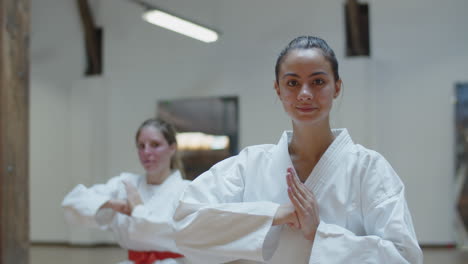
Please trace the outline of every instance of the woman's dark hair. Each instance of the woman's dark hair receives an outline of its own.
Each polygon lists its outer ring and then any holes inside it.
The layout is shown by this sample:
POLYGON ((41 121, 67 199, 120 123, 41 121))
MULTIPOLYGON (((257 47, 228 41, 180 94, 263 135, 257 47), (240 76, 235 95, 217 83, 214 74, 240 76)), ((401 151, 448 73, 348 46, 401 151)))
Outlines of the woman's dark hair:
POLYGON ((290 51, 295 50, 302 50, 313 49, 315 48, 320 50, 325 58, 331 65, 335 80, 336 81, 340 80, 338 69, 338 62, 335 55, 334 51, 330 48, 326 41, 320 38, 312 36, 299 36, 291 41, 281 52, 278 57, 276 62, 275 69, 275 74, 277 84, 278 82, 278 78, 280 67, 285 57, 290 51))
MULTIPOLYGON (((146 120, 141 124, 136 133, 135 140, 137 142, 142 129, 146 127, 153 127, 159 130, 163 135, 169 145, 177 144, 176 131, 172 124, 160 119, 156 118, 152 118, 146 120)), ((171 158, 171 163, 170 165, 171 169, 176 169, 180 171, 182 177, 185 177, 184 167, 178 152, 176 148, 176 151, 171 158)))

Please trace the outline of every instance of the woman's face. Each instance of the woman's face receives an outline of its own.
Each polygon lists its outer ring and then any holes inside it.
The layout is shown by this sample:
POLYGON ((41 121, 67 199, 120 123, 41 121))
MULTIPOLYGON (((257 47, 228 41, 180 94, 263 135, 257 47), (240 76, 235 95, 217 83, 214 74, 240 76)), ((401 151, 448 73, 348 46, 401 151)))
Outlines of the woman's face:
POLYGON ((176 144, 169 145, 167 141, 161 132, 156 128, 152 126, 142 127, 137 142, 138 155, 141 163, 145 170, 147 174, 153 174, 162 172, 168 170, 170 170, 171 158, 175 153, 176 149, 176 144))
POLYGON ((278 82, 275 82, 275 89, 282 103, 285 110, 295 123, 301 123, 314 124, 320 122, 328 122, 329 116, 333 101, 339 94, 341 87, 341 80, 335 81, 333 72, 330 64, 318 49, 309 49, 305 50, 300 49, 290 51, 285 57, 279 68, 278 82))

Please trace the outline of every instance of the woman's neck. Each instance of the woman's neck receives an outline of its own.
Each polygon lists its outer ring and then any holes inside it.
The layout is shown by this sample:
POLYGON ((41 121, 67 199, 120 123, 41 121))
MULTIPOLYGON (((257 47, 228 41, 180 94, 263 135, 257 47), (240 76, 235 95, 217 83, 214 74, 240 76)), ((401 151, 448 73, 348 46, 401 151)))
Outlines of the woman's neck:
POLYGON ((169 168, 165 169, 165 170, 157 172, 151 172, 153 173, 147 172, 146 174, 146 178, 147 184, 158 185, 162 184, 169 176, 171 173, 171 169, 169 168))
POLYGON ((291 141, 289 147, 293 150, 296 155, 312 158, 313 157, 321 156, 332 142, 334 138, 333 134, 330 127, 329 122, 323 122, 320 124, 316 124, 308 126, 304 125, 300 126, 293 123, 293 133, 291 141))
POLYGON ((291 159, 298 175, 302 181, 305 181, 324 153, 333 141, 334 137, 328 122, 324 122, 324 125, 304 126, 297 126, 293 124, 293 134, 288 148, 291 159))

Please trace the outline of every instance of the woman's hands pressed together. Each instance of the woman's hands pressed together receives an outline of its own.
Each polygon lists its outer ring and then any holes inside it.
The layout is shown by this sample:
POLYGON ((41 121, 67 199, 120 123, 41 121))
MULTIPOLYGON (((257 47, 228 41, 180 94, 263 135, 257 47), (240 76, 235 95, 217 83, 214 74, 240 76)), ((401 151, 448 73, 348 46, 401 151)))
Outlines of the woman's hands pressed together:
POLYGON ((131 213, 130 207, 129 206, 126 200, 112 199, 110 200, 109 200, 100 207, 101 209, 105 208, 109 208, 115 211, 123 214, 130 215, 131 213))
POLYGON ((123 183, 124 183, 127 195, 127 202, 130 210, 130 214, 137 205, 143 204, 141 197, 136 187, 131 183, 127 181, 123 181, 123 183))
POLYGON ((320 221, 319 214, 319 208, 315 197, 313 193, 301 182, 299 180, 293 168, 288 168, 287 173, 288 195, 294 207, 295 213, 297 217, 299 223, 299 227, 302 231, 306 239, 313 241, 320 221))
POLYGON ((281 205, 278 209, 274 217, 272 225, 274 226, 279 225, 287 224, 289 226, 294 228, 299 229, 300 227, 299 221, 293 205, 289 204, 284 204, 286 205, 281 205))
POLYGON ((127 195, 127 200, 113 199, 110 200, 105 203, 100 207, 103 208, 109 208, 117 212, 127 215, 131 215, 135 207, 141 204, 143 204, 141 197, 138 191, 135 186, 131 183, 127 181, 123 181, 127 195))

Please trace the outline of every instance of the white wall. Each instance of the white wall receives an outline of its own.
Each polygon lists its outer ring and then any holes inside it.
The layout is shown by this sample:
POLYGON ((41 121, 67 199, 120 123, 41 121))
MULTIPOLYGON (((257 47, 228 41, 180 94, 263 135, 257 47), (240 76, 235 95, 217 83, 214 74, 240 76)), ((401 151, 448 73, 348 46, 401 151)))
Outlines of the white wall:
POLYGON ((32 2, 31 74, 30 127, 30 173, 31 241, 62 241, 85 242, 91 239, 108 241, 110 236, 108 234, 79 229, 71 229, 65 224, 60 204, 65 194, 78 183, 92 184, 100 180, 99 176, 107 174, 106 138, 104 129, 107 122, 106 101, 106 87, 103 83, 103 78, 84 78, 83 73, 85 68, 84 43, 81 37, 81 27, 75 3, 70 1, 41 0, 32 2))
POLYGON ((58 208, 59 202, 65 191, 63 187, 68 187, 69 178, 70 158, 70 102, 71 86, 73 81, 78 75, 74 76, 72 72, 81 72, 81 66, 80 61, 76 64, 69 62, 81 57, 80 43, 75 43, 73 38, 62 38, 70 31, 78 32, 79 26, 71 12, 65 12, 73 8, 73 4, 66 1, 50 1, 41 3, 33 0, 32 5, 31 63, 30 136, 30 178, 31 235, 32 239, 47 240, 63 240, 67 231, 66 227, 62 222, 63 217, 58 208), (51 14, 56 14, 52 19, 51 14))
POLYGON ((468 10, 468 2, 464 0, 440 1, 431 0, 422 2, 410 1, 374 1, 372 18, 375 25, 372 30, 373 60, 375 79, 376 99, 379 103, 376 113, 376 135, 378 135, 376 148, 388 158, 406 183, 408 200, 416 225, 419 238, 422 242, 447 243, 453 240, 453 215, 454 147, 454 131, 453 96, 454 86, 457 81, 468 81, 468 36, 466 32, 467 18, 462 12, 468 10))
POLYGON ((273 92, 274 63, 281 48, 297 35, 309 34, 322 36, 334 48, 340 62, 340 72, 345 84, 344 94, 336 104, 333 113, 333 125, 349 129, 355 141, 380 151, 391 162, 407 186, 407 195, 420 243, 453 243, 452 225, 453 140, 451 95, 455 81, 467 81, 468 55, 468 37, 462 30, 468 19, 462 12, 468 4, 465 0, 451 0, 440 3, 434 0, 395 1, 371 1, 371 22, 372 56, 368 58, 345 58, 344 53, 344 28, 342 0, 324 1, 295 0, 289 1, 271 0, 239 1, 219 0, 170 0, 157 1, 162 8, 215 27, 222 32, 220 42, 205 44, 145 23, 140 19, 141 9, 128 1, 104 0, 92 2, 98 23, 104 27, 104 75, 89 79, 83 77, 84 67, 83 40, 76 8, 70 1, 41 0, 32 2, 31 93, 31 239, 35 241, 63 241, 86 242, 92 240, 106 241, 109 237, 70 229, 65 225, 59 205, 64 195, 74 184, 101 182, 123 171, 140 171, 133 143, 134 131, 141 121, 154 114, 157 100, 194 96, 237 95, 240 100, 240 146, 276 142, 282 130, 290 128, 290 124, 273 92))

